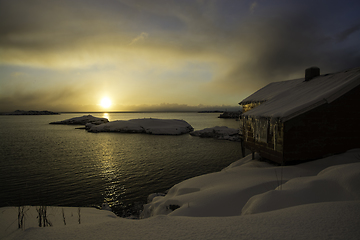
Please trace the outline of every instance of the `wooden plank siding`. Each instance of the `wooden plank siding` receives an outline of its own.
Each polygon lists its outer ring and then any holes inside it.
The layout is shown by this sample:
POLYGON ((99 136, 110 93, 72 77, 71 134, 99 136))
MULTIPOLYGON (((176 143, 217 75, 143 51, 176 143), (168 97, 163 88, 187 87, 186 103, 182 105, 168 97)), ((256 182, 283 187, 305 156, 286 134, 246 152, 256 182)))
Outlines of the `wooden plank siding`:
POLYGON ((343 96, 329 104, 325 104, 288 121, 284 125, 284 161, 292 161, 317 159, 328 155, 341 153, 353 148, 360 148, 360 85, 343 96))
POLYGON ((283 162, 283 124, 278 122, 274 131, 274 125, 269 122, 265 131, 267 131, 267 141, 265 142, 257 141, 255 135, 255 119, 243 119, 244 139, 244 146, 253 152, 258 152, 264 158, 269 159, 276 162, 281 163, 283 162), (273 130, 270 129, 273 128, 273 130))

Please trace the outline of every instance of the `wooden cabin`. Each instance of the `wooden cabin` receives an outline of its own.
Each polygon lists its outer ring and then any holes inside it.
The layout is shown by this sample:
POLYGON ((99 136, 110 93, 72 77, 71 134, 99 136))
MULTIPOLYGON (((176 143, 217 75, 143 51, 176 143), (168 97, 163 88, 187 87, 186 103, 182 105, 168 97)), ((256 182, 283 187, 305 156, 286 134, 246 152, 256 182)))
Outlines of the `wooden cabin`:
POLYGON ((321 158, 329 155, 341 153, 353 148, 360 148, 360 67, 335 73, 320 75, 320 69, 313 67, 306 70, 305 78, 271 83, 246 98, 239 103, 243 108, 243 113, 240 120, 240 128, 245 147, 254 152, 258 152, 262 157, 281 164, 287 164, 321 158))

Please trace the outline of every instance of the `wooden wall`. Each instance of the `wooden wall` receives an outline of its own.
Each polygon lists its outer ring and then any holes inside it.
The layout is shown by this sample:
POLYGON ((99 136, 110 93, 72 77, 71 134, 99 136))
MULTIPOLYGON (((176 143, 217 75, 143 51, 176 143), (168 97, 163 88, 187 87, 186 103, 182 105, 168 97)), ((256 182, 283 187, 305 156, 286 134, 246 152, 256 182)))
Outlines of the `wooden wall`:
MULTIPOLYGON (((252 151, 252 152, 256 152, 260 153, 262 157, 266 158, 279 163, 283 163, 283 124, 279 122, 270 122, 270 120, 267 120, 267 124, 257 124, 258 119, 249 118, 242 120, 243 126, 244 131, 243 131, 245 147, 252 151), (259 141, 259 136, 256 136, 260 130, 264 132, 266 136, 265 141, 259 141), (260 126, 263 129, 259 129, 260 126)), ((264 139, 264 134, 262 134, 262 139, 264 139)))
POLYGON ((360 86, 359 86, 331 103, 320 106, 312 110, 284 123, 284 161, 306 160, 317 159, 328 155, 341 153, 354 148, 360 148, 360 86))

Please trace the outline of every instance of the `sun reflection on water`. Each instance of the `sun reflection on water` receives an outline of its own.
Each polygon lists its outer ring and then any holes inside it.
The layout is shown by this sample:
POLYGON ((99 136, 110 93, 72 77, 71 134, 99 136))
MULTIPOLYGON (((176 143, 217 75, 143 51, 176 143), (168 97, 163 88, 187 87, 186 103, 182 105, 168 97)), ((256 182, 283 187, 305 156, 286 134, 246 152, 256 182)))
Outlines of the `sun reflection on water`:
POLYGON ((101 144, 100 144, 102 148, 102 153, 100 157, 101 170, 103 179, 106 181, 106 185, 104 197, 104 201, 108 203, 110 207, 114 205, 114 204, 118 204, 118 200, 122 191, 118 189, 121 185, 119 181, 119 176, 116 166, 116 164, 114 164, 113 153, 114 155, 113 148, 107 143, 103 143, 101 144))
POLYGON ((110 117, 108 113, 103 113, 102 119, 103 118, 107 118, 110 122, 110 117))

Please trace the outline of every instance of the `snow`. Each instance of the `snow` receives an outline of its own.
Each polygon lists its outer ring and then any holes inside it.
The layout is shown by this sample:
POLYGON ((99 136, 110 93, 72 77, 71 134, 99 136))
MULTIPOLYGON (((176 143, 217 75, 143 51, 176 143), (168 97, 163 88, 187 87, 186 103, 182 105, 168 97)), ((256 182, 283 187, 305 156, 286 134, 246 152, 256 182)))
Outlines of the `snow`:
POLYGON ((296 178, 290 180, 281 187, 281 191, 275 190, 270 191, 251 197, 242 210, 242 214, 252 214, 256 213, 276 210, 289 207, 314 203, 327 202, 350 201, 360 200, 360 176, 359 171, 360 167, 360 163, 354 163, 331 167, 325 169, 315 176, 296 178))
POLYGON ((81 224, 78 223, 78 208, 48 207, 48 218, 53 223, 52 227, 36 227, 37 215, 35 207, 26 207, 25 230, 17 229, 17 207, 0 208, 0 239, 70 239, 217 239, 357 239, 360 235, 360 149, 354 149, 345 153, 293 166, 276 166, 259 160, 257 154, 254 161, 248 156, 233 163, 222 171, 208 174, 189 179, 175 185, 165 194, 152 194, 149 198, 150 203, 146 205, 143 214, 144 219, 136 220, 119 218, 109 211, 90 208, 81 208, 81 224), (66 225, 63 224, 62 209, 64 209, 66 225))
POLYGON ((158 135, 178 135, 188 133, 192 131, 193 127, 184 120, 170 119, 163 119, 147 118, 142 119, 121 120, 109 122, 104 124, 96 125, 90 123, 86 125, 86 129, 90 132, 111 132, 134 133, 144 133, 158 135))
POLYGON ((60 121, 52 122, 49 124, 57 124, 76 125, 84 125, 88 123, 96 124, 97 125, 99 124, 108 122, 108 119, 106 118, 101 118, 95 117, 91 115, 86 115, 79 117, 75 117, 73 118, 60 121))
POLYGON ((243 100, 238 104, 242 105, 255 102, 262 102, 267 101, 271 99, 277 95, 286 91, 292 88, 293 88, 304 81, 304 77, 300 79, 290 80, 285 81, 273 82, 260 89, 243 100))
POLYGON ((190 135, 205 138, 215 138, 221 140, 227 140, 236 141, 240 141, 239 130, 240 129, 229 128, 225 126, 218 126, 211 128, 207 128, 200 130, 191 132, 190 135))
MULTIPOLYGON (((284 166, 282 167, 274 166, 268 163, 257 161, 252 161, 250 155, 234 163, 220 172, 213 173, 189 179, 172 187, 164 197, 159 196, 154 198, 152 202, 146 205, 143 214, 146 217, 162 214, 168 214, 174 216, 187 216, 200 217, 223 216, 230 216, 241 215, 243 208, 248 202, 250 198, 259 194, 267 193, 271 195, 274 190, 280 187, 284 190, 295 180, 301 183, 297 188, 308 188, 312 186, 310 183, 321 182, 323 187, 328 186, 328 181, 321 180, 322 178, 320 172, 324 169, 333 165, 357 162, 360 160, 360 148, 358 151, 350 152, 343 154, 342 157, 334 156, 313 162, 309 162, 293 166, 284 166), (173 211, 169 211, 169 205, 177 205, 181 207, 173 211), (312 176, 314 179, 305 178, 312 176)), ((338 183, 339 191, 333 194, 341 194, 340 180, 344 178, 342 168, 337 165, 336 170, 340 179, 331 179, 338 183)), ((349 168, 353 167, 358 174, 360 170, 360 165, 352 164, 349 168)), ((360 181, 356 182, 357 178, 349 174, 349 178, 354 180, 357 185, 360 181)), ((285 207, 288 203, 282 203, 285 207)), ((354 200, 348 197, 347 200, 354 200)), ((269 202, 264 201, 266 205, 269 202)), ((310 195, 305 197, 308 199, 310 195)))
POLYGON ((360 85, 360 67, 336 73, 321 75, 305 82, 303 78, 294 80, 272 83, 266 86, 243 100, 240 104, 246 104, 252 102, 256 102, 267 101, 243 114, 244 116, 255 117, 265 117, 280 118, 281 121, 284 122, 314 108, 327 103, 330 103, 356 87, 360 85))

